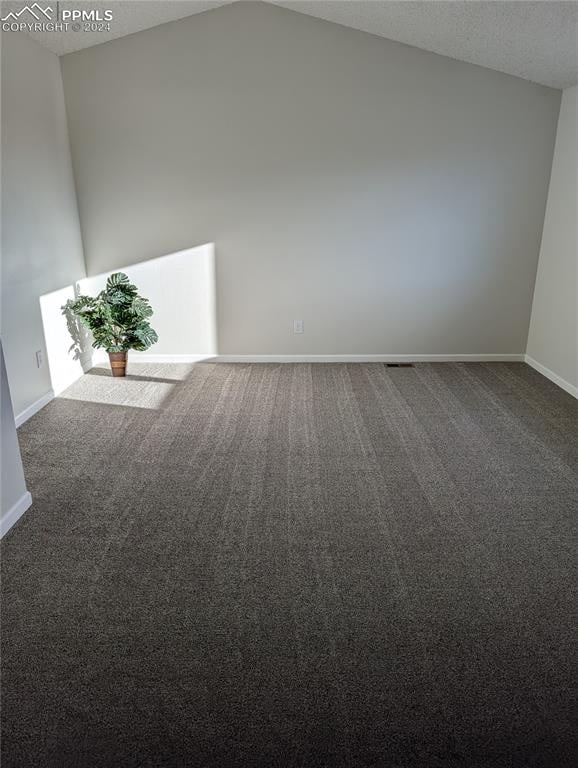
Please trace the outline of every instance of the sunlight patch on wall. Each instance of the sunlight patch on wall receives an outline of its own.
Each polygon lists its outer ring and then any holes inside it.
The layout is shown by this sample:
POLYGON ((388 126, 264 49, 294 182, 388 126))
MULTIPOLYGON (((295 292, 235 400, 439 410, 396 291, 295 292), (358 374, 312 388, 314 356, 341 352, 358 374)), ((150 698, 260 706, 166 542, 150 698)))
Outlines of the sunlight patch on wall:
MULTIPOLYGON (((160 340, 145 353, 131 352, 135 359, 144 354, 202 354, 213 355, 217 353, 214 244, 211 243, 119 268, 112 271, 126 273, 131 281, 137 286, 139 293, 149 299, 155 313, 150 322, 158 334, 160 340)), ((94 295, 104 288, 109 272, 79 280, 80 292, 94 295)))
MULTIPOLYGON (((208 358, 217 354, 217 327, 214 243, 209 243, 128 266, 121 266, 114 270, 126 273, 131 281, 137 285, 140 294, 148 298, 154 310, 151 324, 159 334, 159 341, 144 353, 131 350, 130 358, 133 362, 146 361, 146 356, 159 358, 168 355, 208 358)), ((70 314, 64 316, 61 309, 67 301, 83 294, 96 295, 104 286, 109 273, 80 279, 77 283, 39 297, 45 339, 46 353, 53 390, 57 396, 96 364, 106 363, 107 357, 105 350, 93 350, 91 334, 70 314)), ((172 368, 172 376, 178 369, 172 368)))

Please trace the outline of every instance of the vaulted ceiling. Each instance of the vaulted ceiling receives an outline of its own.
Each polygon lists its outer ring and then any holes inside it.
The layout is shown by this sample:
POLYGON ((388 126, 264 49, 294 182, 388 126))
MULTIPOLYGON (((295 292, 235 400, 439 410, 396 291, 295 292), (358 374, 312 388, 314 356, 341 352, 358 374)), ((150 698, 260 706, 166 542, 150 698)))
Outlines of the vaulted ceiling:
MULTIPOLYGON (((400 0, 265 0, 276 5, 440 54, 503 72, 557 88, 563 88, 578 83, 578 2, 508 0, 503 2, 464 0, 447 2, 400 0)), ((55 53, 61 55, 234 2, 246 0, 117 0, 86 2, 52 0, 53 11, 61 15, 64 9, 112 10, 113 16, 110 31, 78 32, 32 32, 28 33, 55 53)), ((12 9, 22 9, 24 2, 2 2, 2 17, 12 9)))

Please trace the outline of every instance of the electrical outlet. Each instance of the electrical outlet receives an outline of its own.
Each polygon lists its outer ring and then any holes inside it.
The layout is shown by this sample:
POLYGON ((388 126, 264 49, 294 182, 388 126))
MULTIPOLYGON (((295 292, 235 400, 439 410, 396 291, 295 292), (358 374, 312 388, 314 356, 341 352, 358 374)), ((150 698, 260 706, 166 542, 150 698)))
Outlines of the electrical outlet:
POLYGON ((300 334, 304 333, 304 325, 303 320, 294 320, 294 333, 296 334, 300 334))
POLYGON ((44 357, 43 352, 42 350, 38 350, 35 354, 37 368, 41 368, 43 365, 44 361, 44 357))

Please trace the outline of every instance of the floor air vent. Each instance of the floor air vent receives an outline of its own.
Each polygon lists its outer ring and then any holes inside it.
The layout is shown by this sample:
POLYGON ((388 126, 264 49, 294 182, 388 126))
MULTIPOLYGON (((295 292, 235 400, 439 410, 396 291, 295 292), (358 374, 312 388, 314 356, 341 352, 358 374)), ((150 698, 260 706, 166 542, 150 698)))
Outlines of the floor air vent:
POLYGON ((413 367, 413 363, 408 362, 406 363, 385 363, 385 366, 389 368, 408 367, 413 367))

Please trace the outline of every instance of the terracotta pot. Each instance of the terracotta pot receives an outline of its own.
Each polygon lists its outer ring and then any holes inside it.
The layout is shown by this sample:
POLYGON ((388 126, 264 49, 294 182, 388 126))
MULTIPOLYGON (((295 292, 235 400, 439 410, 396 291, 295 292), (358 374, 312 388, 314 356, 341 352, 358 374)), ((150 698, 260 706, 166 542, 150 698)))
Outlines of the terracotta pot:
POLYGON ((126 350, 125 352, 112 353, 108 353, 109 357, 112 374, 115 377, 122 377, 126 376, 127 354, 126 350))

